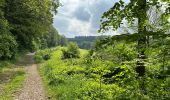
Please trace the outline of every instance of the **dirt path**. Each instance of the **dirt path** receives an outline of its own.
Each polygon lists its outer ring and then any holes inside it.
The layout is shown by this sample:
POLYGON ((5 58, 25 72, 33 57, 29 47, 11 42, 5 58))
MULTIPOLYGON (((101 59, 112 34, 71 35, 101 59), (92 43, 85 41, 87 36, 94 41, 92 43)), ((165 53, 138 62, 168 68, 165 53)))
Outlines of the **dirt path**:
POLYGON ((45 93, 43 88, 42 81, 39 74, 37 69, 37 65, 35 63, 34 65, 33 55, 35 54, 31 53, 27 55, 28 57, 26 58, 28 58, 26 62, 27 62, 26 73, 27 77, 26 75, 26 80, 24 84, 23 89, 22 89, 20 94, 16 97, 16 100, 45 100, 45 93))

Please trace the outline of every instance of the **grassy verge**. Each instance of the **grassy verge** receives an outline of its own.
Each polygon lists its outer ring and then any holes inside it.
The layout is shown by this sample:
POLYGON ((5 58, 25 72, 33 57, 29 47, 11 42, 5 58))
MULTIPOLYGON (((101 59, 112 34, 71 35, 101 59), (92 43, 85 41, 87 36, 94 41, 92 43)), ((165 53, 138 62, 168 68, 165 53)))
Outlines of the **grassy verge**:
POLYGON ((12 78, 11 77, 10 81, 3 85, 2 93, 0 93, 0 100, 14 100, 14 98, 13 98, 15 93, 19 90, 19 87, 20 89, 22 85, 25 78, 25 72, 24 71, 20 69, 21 70, 16 71, 12 78))
POLYGON ((14 64, 10 63, 12 62, 6 61, 0 61, 0 74, 5 72, 5 71, 10 69, 14 67, 14 64))
POLYGON ((26 51, 21 51, 23 52, 18 53, 16 57, 16 59, 12 60, 0 61, 0 100, 14 100, 14 95, 21 87, 24 81, 25 77, 25 69, 24 71, 23 67, 16 67, 16 64, 19 62, 22 57, 23 59, 23 55, 25 55, 26 51))

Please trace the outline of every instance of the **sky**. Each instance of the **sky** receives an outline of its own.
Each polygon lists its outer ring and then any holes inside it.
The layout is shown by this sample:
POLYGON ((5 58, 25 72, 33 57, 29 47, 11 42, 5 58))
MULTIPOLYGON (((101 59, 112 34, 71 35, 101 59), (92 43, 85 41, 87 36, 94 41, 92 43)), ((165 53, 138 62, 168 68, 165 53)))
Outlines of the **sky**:
MULTIPOLYGON (((101 35, 101 33, 97 33, 98 28, 99 29, 101 17, 105 11, 106 11, 113 6, 116 1, 120 1, 118 0, 60 0, 62 4, 62 5, 58 10, 58 14, 54 16, 54 24, 53 22, 54 27, 58 30, 60 34, 64 35, 67 37, 84 36, 92 36, 101 35)), ((118 33, 114 31, 113 31, 103 34, 106 35, 115 35, 118 33)))

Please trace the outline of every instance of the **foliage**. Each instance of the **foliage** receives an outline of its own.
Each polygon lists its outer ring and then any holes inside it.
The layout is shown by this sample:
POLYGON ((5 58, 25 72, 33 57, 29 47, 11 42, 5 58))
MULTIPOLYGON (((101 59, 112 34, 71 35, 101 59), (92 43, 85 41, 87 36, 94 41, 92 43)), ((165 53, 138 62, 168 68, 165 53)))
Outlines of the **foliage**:
POLYGON ((5 0, 1 0, 0 3, 0 34, 7 33, 9 33, 9 27, 8 22, 4 17, 4 11, 3 13, 5 5, 5 0))
MULTIPOLYGON (((165 100, 170 98, 169 95, 170 91, 168 89, 168 77, 166 80, 157 78, 158 73, 161 73, 159 64, 151 64, 147 68, 147 74, 143 77, 137 77, 138 75, 135 70, 135 62, 133 57, 130 61, 127 58, 126 61, 120 61, 120 63, 117 63, 117 60, 103 59, 99 59, 101 58, 96 59, 84 56, 82 56, 78 59, 62 59, 62 48, 59 48, 53 52, 51 59, 43 64, 40 68, 42 75, 47 87, 49 95, 51 99, 70 100, 80 99, 93 100, 97 100, 101 99, 108 100, 141 100, 139 99, 146 100, 165 100), (140 90, 143 85, 145 88, 144 90, 140 90), (88 59, 93 59, 89 62, 87 62, 88 59)), ((130 44, 126 44, 129 46, 125 46, 128 52, 127 53, 131 52, 134 45, 130 44)), ((118 42, 114 44, 116 49, 120 47, 122 49, 122 42, 118 42)), ((104 51, 94 51, 93 55, 98 54, 98 52, 108 53, 106 49, 101 49, 104 51)), ((136 56, 135 52, 128 56, 132 56, 134 57, 136 56)), ((82 51, 80 53, 81 55, 85 54, 88 55, 82 51)), ((113 53, 112 56, 117 56, 117 53, 113 53)), ((115 49, 111 49, 110 51, 114 52, 115 49)))
POLYGON ((66 46, 68 42, 68 41, 64 35, 61 35, 59 38, 59 42, 57 43, 61 46, 66 46))
POLYGON ((90 54, 93 55, 94 60, 95 58, 98 59, 100 58, 104 60, 110 60, 118 63, 122 62, 120 63, 127 61, 132 61, 136 58, 137 54, 135 47, 136 45, 135 43, 131 43, 127 44, 125 41, 117 42, 116 40, 111 44, 109 44, 109 46, 106 44, 98 43, 102 45, 99 45, 104 47, 100 47, 100 50, 99 48, 98 50, 99 46, 96 46, 95 51, 98 51, 94 54, 90 54))
POLYGON ((77 36, 74 38, 68 38, 68 41, 72 42, 76 42, 81 49, 91 49, 92 48, 95 41, 97 37, 98 36, 77 36))
POLYGON ((67 41, 65 37, 60 35, 59 34, 57 30, 52 26, 51 26, 49 32, 46 34, 45 38, 47 42, 47 45, 50 49, 50 47, 63 46, 67 44, 67 41))
POLYGON ((4 16, 5 0, 1 0, 0 3, 0 58, 1 60, 14 58, 16 53, 17 48, 17 44, 15 39, 11 34, 9 31, 10 27, 9 29, 9 24, 7 20, 6 20, 4 16))
POLYGON ((54 47, 58 45, 57 41, 58 43, 59 39, 59 36, 61 35, 59 35, 57 30, 53 27, 52 26, 48 34, 46 34, 46 38, 48 46, 49 47, 54 47))
POLYGON ((67 48, 62 50, 63 54, 63 59, 74 58, 79 58, 80 57, 80 53, 78 45, 76 43, 70 42, 67 46, 67 48))
MULTIPOLYGON (((57 35, 50 36, 55 38, 44 38, 49 34, 56 34, 56 32, 51 30, 53 19, 53 13, 57 13, 57 9, 60 5, 59 1, 57 0, 45 0, 41 1, 37 0, 10 0, 1 0, 0 3, 0 40, 1 48, 0 46, 1 51, 0 58, 3 59, 9 59, 14 58, 16 51, 17 45, 18 43, 18 47, 22 50, 23 49, 31 50, 29 51, 33 52, 39 49, 43 49, 50 45, 55 46, 54 43, 50 44, 49 41, 53 41, 56 42, 56 38, 60 38, 65 39, 57 33, 57 35), (5 39, 7 40, 2 40, 5 39)), ((62 40, 57 40, 57 42, 61 41, 62 40)), ((54 27, 53 30, 55 30, 54 27)))
POLYGON ((10 27, 10 32, 16 37, 17 37, 16 39, 20 47, 27 49, 31 50, 29 51, 34 51, 34 49, 39 48, 41 44, 41 42, 45 42, 42 40, 45 34, 50 30, 50 26, 52 25, 53 17, 53 12, 55 12, 59 5, 59 2, 56 0, 45 0, 41 1, 37 0, 16 0, 10 1, 12 0, 6 0, 6 4, 4 8, 4 15, 5 17, 8 21, 11 28, 10 27))
POLYGON ((34 58, 36 62, 36 63, 40 63, 44 61, 45 60, 49 60, 51 58, 51 54, 52 50, 48 49, 44 49, 46 50, 41 50, 37 51, 34 58))
MULTIPOLYGON (((126 3, 122 0, 119 0, 119 1, 115 3, 113 7, 108 10, 108 11, 103 14, 102 18, 102 22, 101 27, 99 31, 102 32, 106 31, 110 29, 116 30, 117 29, 122 25, 122 22, 124 19, 127 20, 130 26, 130 27, 134 27, 135 19, 135 18, 143 20, 145 22, 142 22, 143 26, 142 27, 148 26, 148 24, 154 24, 152 23, 147 23, 151 21, 149 20, 153 20, 155 19, 150 19, 150 15, 145 15, 145 12, 147 12, 152 8, 150 7, 156 6, 157 12, 161 13, 160 12, 161 4, 162 6, 164 1, 164 4, 169 5, 169 2, 165 0, 162 0, 162 2, 159 2, 159 0, 151 0, 147 2, 146 1, 146 0, 141 1, 137 0, 133 0, 128 3, 126 3)), ((165 7, 165 12, 164 16, 168 16, 169 14, 169 7, 165 7)), ((169 19, 164 20, 167 22, 167 20, 169 19)), ((169 23, 165 23, 167 24, 169 23)))
POLYGON ((168 1, 150 0, 149 1, 145 0, 131 0, 130 2, 126 3, 122 0, 120 0, 114 4, 114 6, 104 13, 102 17, 101 24, 99 32, 105 32, 109 30, 114 30, 121 29, 121 27, 126 27, 122 25, 125 23, 123 22, 128 22, 127 29, 127 33, 138 33, 136 36, 137 40, 137 44, 136 48, 138 53, 138 57, 136 65, 136 72, 140 73, 139 74, 139 76, 144 76, 146 71, 145 69, 147 60, 145 59, 147 58, 145 53, 147 48, 146 48, 149 43, 150 36, 156 35, 158 36, 162 35, 166 36, 166 33, 169 33, 169 24, 170 6, 169 8, 170 3, 168 1), (130 29, 134 30, 130 32, 130 29), (164 5, 163 7, 161 6, 164 5))
MULTIPOLYGON (((35 52, 36 51, 40 48, 38 43, 34 40, 31 41, 30 50, 31 52, 35 52)), ((44 42, 41 42, 41 46, 43 43, 44 42)), ((46 48, 46 47, 47 46, 43 47, 46 48)))
POLYGON ((14 58, 16 54, 17 50, 17 44, 14 37, 9 34, 3 34, 1 35, 0 36, 0 58, 1 60, 10 59, 14 58))
MULTIPOLYGON (((88 48, 96 37, 77 37, 74 39, 70 39, 70 41, 75 41, 79 43, 69 43, 66 48, 57 48, 53 53, 53 49, 45 49, 46 47, 62 46, 66 45, 67 40, 64 36, 60 36, 52 25, 53 19, 53 13, 56 13, 59 6, 59 0, 54 0, 0 0, 0 59, 11 59, 15 56, 17 48, 17 44, 21 47, 34 51, 38 50, 39 48, 44 50, 37 51, 35 55, 35 61, 39 63, 43 62, 40 69, 43 78, 46 86, 48 88, 49 98, 63 100, 76 100, 80 99, 87 100, 158 100, 170 100, 170 80, 169 76, 170 70, 170 51, 169 44, 170 46, 169 30, 170 4, 169 0, 130 0, 128 4, 121 0, 115 3, 113 7, 103 14, 101 26, 99 32, 105 32, 111 29, 114 30, 121 28, 122 22, 127 21, 129 28, 132 28, 134 34, 122 34, 118 36, 108 37, 102 37, 96 41, 96 44, 92 50, 87 54, 88 51, 79 49, 78 45, 83 47, 84 48, 88 48), (138 68, 143 74, 141 75, 136 69, 138 68), (161 8, 163 4, 164 10, 161 8)), ((5 87, 5 93, 0 94, 0 98, 6 99, 11 98, 11 95, 18 86, 20 86, 21 82, 24 78, 24 74, 19 72, 5 87)), ((6 69, 4 66, 9 66, 8 63, 0 63, 0 73, 4 73, 6 69)))

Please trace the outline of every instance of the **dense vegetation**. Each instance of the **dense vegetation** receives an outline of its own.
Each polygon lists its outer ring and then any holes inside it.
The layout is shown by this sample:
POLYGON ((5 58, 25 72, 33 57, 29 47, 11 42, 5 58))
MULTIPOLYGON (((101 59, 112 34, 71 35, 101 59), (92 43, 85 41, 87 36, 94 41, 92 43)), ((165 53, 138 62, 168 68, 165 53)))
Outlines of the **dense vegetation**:
POLYGON ((147 65, 147 71, 144 77, 138 77, 138 73, 135 71, 137 55, 137 50, 135 49, 136 43, 127 43, 123 41, 115 42, 111 45, 103 44, 103 46, 107 46, 92 53, 92 51, 89 52, 84 50, 80 50, 81 58, 75 59, 76 58, 70 59, 62 59, 62 54, 63 56, 62 49, 64 48, 58 48, 52 52, 52 56, 50 60, 41 65, 41 69, 40 70, 48 90, 49 95, 52 99, 67 100, 83 99, 90 100, 96 100, 100 99, 109 100, 120 100, 124 99, 129 100, 138 100, 142 99, 149 100, 167 100, 170 98, 170 94, 169 87, 170 81, 169 77, 163 77, 169 75, 169 59, 166 59, 168 65, 166 65, 165 70, 163 70, 161 58, 159 58, 160 52, 159 48, 148 48, 148 59, 150 59, 147 65))
POLYGON ((48 92, 52 99, 67 100, 73 100, 77 99, 88 100, 170 100, 170 49, 169 47, 170 43, 169 30, 170 4, 169 0, 148 0, 150 1, 142 0, 132 0, 128 3, 126 3, 122 0, 115 3, 113 7, 103 14, 101 26, 99 32, 106 32, 109 30, 116 30, 122 27, 123 20, 128 23, 127 28, 128 33, 116 36, 110 37, 102 38, 96 41, 95 46, 92 50, 86 51, 80 50, 81 58, 62 59, 62 55, 64 55, 64 52, 62 52, 62 48, 59 48, 52 53, 51 59, 43 64, 42 65, 40 70, 47 88, 48 92))
POLYGON ((71 42, 68 44, 66 49, 62 49, 63 54, 62 58, 64 59, 75 58, 79 58, 80 57, 80 53, 79 48, 77 44, 73 42, 71 42))
MULTIPOLYGON (((97 38, 92 36, 86 37, 77 37, 68 40, 72 42, 68 44, 64 36, 60 36, 57 31, 52 25, 53 21, 53 14, 58 12, 56 10, 59 6, 59 0, 0 0, 0 60, 8 60, 16 57, 17 49, 21 50, 26 49, 30 51, 37 51, 34 58, 36 62, 40 64, 40 72, 46 87, 49 98, 53 100, 122 100, 170 100, 170 24, 170 0, 130 0, 128 4, 122 0, 120 0, 114 4, 112 8, 111 8, 103 14, 99 31, 100 33, 125 28, 122 23, 127 22, 126 29, 124 29, 126 33, 115 36, 97 38), (79 49, 79 47, 90 50, 79 49), (54 48, 55 46, 59 46, 54 48)), ((0 94, 0 98, 6 99, 6 97, 10 99, 15 89, 19 88, 23 82, 24 78, 24 73, 22 69, 15 71, 14 65, 8 61, 0 61, 0 80, 2 80, 4 75, 10 73, 9 81, 4 86, 5 92, 0 94)))
MULTIPOLYGON (((18 58, 23 57, 22 60, 28 61, 28 60, 24 58, 25 53, 29 51, 35 51, 39 49, 43 49, 49 47, 53 47, 61 45, 65 45, 66 41, 65 37, 60 35, 52 25, 53 21, 53 17, 54 13, 57 13, 57 9, 59 5, 59 4, 58 0, 0 0, 0 99, 3 100, 13 100, 16 93, 22 86, 24 82, 25 78, 25 73, 24 66, 19 66, 18 63, 18 58)), ((44 59, 48 59, 47 55, 44 59)), ((23 65, 27 65, 25 64, 20 64, 23 65)))
POLYGON ((54 13, 57 13, 57 9, 59 6, 59 1, 57 0, 40 0, 42 1, 36 0, 8 0, 0 0, 0 59, 10 59, 14 58, 18 48, 20 49, 18 50, 28 49, 26 50, 34 51, 38 49, 43 49, 48 47, 52 47, 60 45, 62 45, 62 46, 66 44, 66 40, 64 36, 60 36, 56 30, 52 25, 53 21, 53 17, 54 13))

